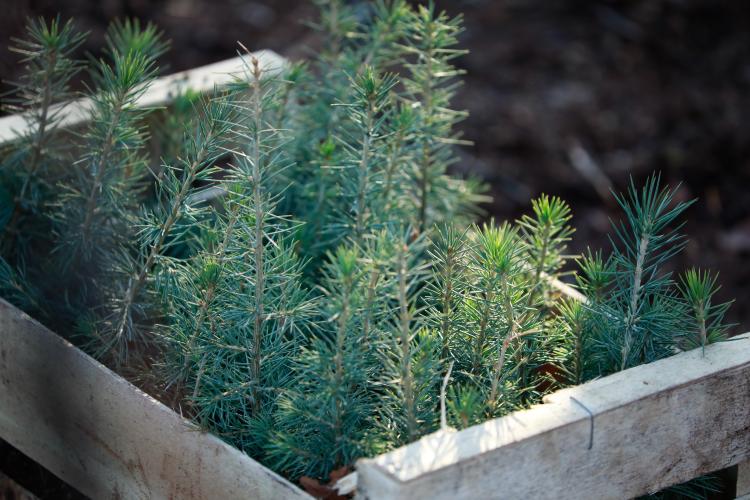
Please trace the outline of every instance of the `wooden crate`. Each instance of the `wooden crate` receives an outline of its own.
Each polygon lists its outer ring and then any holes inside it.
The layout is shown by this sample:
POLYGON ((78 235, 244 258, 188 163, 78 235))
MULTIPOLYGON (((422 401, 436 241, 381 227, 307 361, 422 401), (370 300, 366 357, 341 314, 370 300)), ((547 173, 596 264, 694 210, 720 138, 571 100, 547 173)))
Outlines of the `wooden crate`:
MULTIPOLYGON (((698 349, 549 395, 544 404, 457 432, 438 432, 388 454, 358 461, 356 474, 343 481, 365 499, 450 498, 626 498, 654 491, 718 469, 740 464, 738 494, 750 492, 750 333, 707 347, 704 357, 698 349)), ((6 302, 0 300, 0 437, 91 498, 311 498, 293 485, 219 439, 204 432, 6 302)))
POLYGON ((92 499, 167 499, 311 498, 292 484, 212 435, 201 431, 194 425, 137 388, 5 301, 0 300, 0 437, 92 499))
POLYGON ((561 390, 546 397, 543 404, 457 432, 438 432, 387 454, 360 461, 357 466, 359 492, 369 498, 384 499, 502 498, 609 499, 630 498, 659 490, 717 470, 740 464, 738 494, 749 493, 747 462, 750 458, 750 333, 729 341, 708 346, 704 354, 698 349, 624 371, 575 387, 561 390))
MULTIPOLYGON (((737 498, 750 497, 750 333, 706 348, 705 357, 699 349, 549 395, 544 404, 457 432, 440 431, 390 453, 357 462, 357 472, 339 481, 340 491, 372 499, 467 498, 626 498, 658 490, 715 470, 738 464, 737 498)), ((0 300, 0 436, 91 498, 311 498, 306 493, 216 437, 207 434, 9 304, 0 300)), ((229 81, 242 65, 238 57, 233 59, 159 79, 138 103, 144 106, 166 105, 182 87, 204 92, 229 81)), ((89 103, 84 99, 68 105, 61 126, 82 125, 88 118, 89 103)), ((12 140, 27 124, 20 116, 0 118, 0 144, 12 140)), ((270 74, 282 67, 284 60, 270 51, 255 53, 270 74)), ((558 283, 564 294, 581 295, 558 283)))

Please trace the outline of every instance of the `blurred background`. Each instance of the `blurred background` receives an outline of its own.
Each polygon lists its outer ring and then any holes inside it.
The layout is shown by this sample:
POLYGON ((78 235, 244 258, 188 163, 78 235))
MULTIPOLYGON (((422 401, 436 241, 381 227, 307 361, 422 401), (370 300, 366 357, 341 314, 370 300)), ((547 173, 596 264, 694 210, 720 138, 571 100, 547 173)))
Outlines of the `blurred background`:
MULTIPOLYGON (((609 217, 619 217, 608 190, 623 190, 631 176, 640 183, 653 171, 659 171, 670 184, 682 183, 678 197, 700 199, 687 213, 690 244, 673 265, 677 271, 695 265, 720 270, 723 286, 719 299, 737 298, 729 319, 740 324, 734 332, 750 330, 750 28, 750 2, 742 0, 635 0, 629 1, 457 0, 436 3, 452 14, 464 12, 466 29, 461 45, 472 52, 458 62, 468 73, 455 104, 471 113, 461 127, 474 146, 464 148, 457 172, 479 176, 489 182, 494 201, 485 207, 488 215, 501 220, 515 218, 528 209, 530 198, 542 192, 561 196, 573 206, 577 231, 571 249, 576 254, 587 247, 608 249, 609 217)), ((12 81, 19 70, 18 55, 7 51, 12 37, 22 36, 26 16, 74 16, 79 27, 91 32, 84 50, 95 52, 102 44, 106 24, 115 17, 131 16, 156 23, 173 42, 161 73, 187 69, 234 56, 238 39, 251 49, 270 48, 292 59, 302 58, 319 44, 315 34, 301 22, 315 17, 315 9, 308 0, 251 1, 227 0, 99 0, 29 1, 4 0, 0 22, 0 78, 12 81)))

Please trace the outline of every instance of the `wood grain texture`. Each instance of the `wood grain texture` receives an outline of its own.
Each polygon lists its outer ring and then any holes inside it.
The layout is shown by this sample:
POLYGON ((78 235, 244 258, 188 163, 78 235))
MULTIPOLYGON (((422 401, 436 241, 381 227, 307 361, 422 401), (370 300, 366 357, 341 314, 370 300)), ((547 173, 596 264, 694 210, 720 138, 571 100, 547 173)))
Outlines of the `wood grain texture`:
POLYGON ((100 499, 193 499, 312 498, 291 484, 231 446, 198 428, 6 302, 0 300, 0 437, 91 498, 100 499))
POLYGON ((544 404, 475 426, 459 432, 439 432, 387 454, 358 462, 358 495, 371 499, 537 498, 574 499, 623 499, 655 491, 750 459, 750 333, 734 340, 709 346, 704 356, 697 350, 631 369, 576 387, 562 390, 547 397, 544 404))
MULTIPOLYGON (((237 76, 242 75, 243 61, 247 56, 241 56, 166 76, 155 80, 137 102, 138 107, 156 107, 170 103, 176 95, 188 89, 201 93, 210 92, 215 86, 220 87, 229 83, 237 76)), ((55 125, 59 128, 68 128, 85 123, 90 118, 91 100, 86 97, 64 104, 59 122, 55 125)), ((14 140, 28 130, 28 124, 23 115, 17 114, 0 118, 0 145, 14 140)), ((268 76, 276 75, 286 64, 285 59, 269 49, 251 53, 260 60, 260 66, 268 76)))

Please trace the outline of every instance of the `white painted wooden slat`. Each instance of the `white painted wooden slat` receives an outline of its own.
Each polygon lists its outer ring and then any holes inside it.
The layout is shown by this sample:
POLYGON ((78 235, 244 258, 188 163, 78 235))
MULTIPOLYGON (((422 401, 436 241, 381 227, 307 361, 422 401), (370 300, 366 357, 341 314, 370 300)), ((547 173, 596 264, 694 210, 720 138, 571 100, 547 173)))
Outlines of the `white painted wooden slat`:
POLYGON ((615 499, 628 498, 655 491, 750 459, 750 333, 733 340, 708 346, 703 357, 700 349, 634 368, 576 387, 562 390, 547 397, 544 404, 456 432, 439 432, 387 454, 358 462, 358 494, 365 498, 380 499, 533 498, 578 499, 615 499))
POLYGON ((311 498, 293 485, 234 448, 210 434, 202 432, 192 424, 6 302, 0 300, 0 437, 89 497, 97 499, 224 499, 311 498))
MULTIPOLYGON (((215 86, 220 87, 231 82, 234 77, 241 73, 243 66, 243 59, 249 56, 239 56, 233 58, 156 79, 137 102, 137 106, 146 108, 164 105, 172 101, 178 93, 187 89, 191 89, 199 93, 210 92, 215 86)), ((91 101, 87 97, 65 104, 56 127, 67 128, 85 123, 90 117, 91 101)), ((22 115, 17 114, 0 118, 0 145, 15 139, 27 131, 28 124, 22 115)), ((286 65, 286 60, 275 52, 268 50, 260 50, 251 54, 259 59, 261 68, 269 76, 277 74, 286 65)))

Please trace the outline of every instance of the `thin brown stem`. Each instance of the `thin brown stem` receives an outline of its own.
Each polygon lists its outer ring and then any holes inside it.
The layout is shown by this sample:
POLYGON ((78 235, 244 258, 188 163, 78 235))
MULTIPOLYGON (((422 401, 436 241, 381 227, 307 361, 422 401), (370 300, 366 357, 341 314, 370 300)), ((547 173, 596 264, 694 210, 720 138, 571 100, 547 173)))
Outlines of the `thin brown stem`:
POLYGON ((261 377, 262 337, 265 320, 264 305, 265 284, 264 239, 264 232, 265 214, 263 207, 261 156, 260 147, 262 124, 262 106, 261 71, 258 60, 252 57, 253 71, 253 89, 252 104, 254 119, 252 147, 253 202, 255 209, 255 239, 254 243, 255 265, 255 312, 253 334, 252 380, 256 382, 252 385, 252 404, 253 412, 257 414, 260 410, 260 397, 259 388, 261 377))
POLYGON ((634 326, 637 316, 641 290, 643 269, 650 238, 645 234, 641 236, 634 274, 634 279, 626 324, 625 337, 622 349, 621 370, 624 370, 627 366, 629 355, 632 348, 633 334, 632 330, 634 326))
POLYGON ((425 120, 425 126, 427 133, 422 141, 422 151, 420 163, 419 196, 419 226, 420 232, 425 232, 427 224, 428 191, 430 187, 429 178, 429 171, 432 164, 432 156, 429 143, 430 139, 428 136, 430 132, 433 112, 433 88, 432 84, 434 77, 433 62, 435 46, 433 24, 429 23, 426 43, 427 47, 425 56, 426 72, 422 87, 422 96, 425 120))
POLYGON ((446 256, 445 285, 442 296, 441 325, 441 335, 442 339, 441 359, 447 359, 450 349, 450 345, 453 315, 453 276, 455 260, 455 251, 449 249, 446 256))
POLYGON ((88 239, 90 232, 95 209, 97 208, 97 194, 101 192, 104 178, 104 174, 108 167, 109 159, 114 147, 115 141, 114 134, 118 122, 122 113, 123 106, 127 92, 123 92, 118 98, 114 108, 114 113, 108 127, 101 153, 98 156, 96 162, 96 173, 87 199, 85 216, 81 228, 82 238, 84 242, 88 239))
MULTIPOLYGON (((543 279, 545 272, 544 268, 547 255, 549 250, 551 225, 547 221, 542 232, 542 245, 538 261, 535 266, 533 280, 528 292, 526 303, 526 310, 530 310, 538 293, 541 289, 542 299, 544 299, 544 287, 549 279, 543 279)), ((519 375, 522 385, 526 386, 527 382, 528 372, 524 356, 525 339, 520 342, 521 345, 516 354, 519 368, 519 375)))
POLYGON ((407 248, 404 244, 398 253, 398 267, 397 271, 399 292, 400 345, 401 349, 401 379, 406 416, 407 430, 407 438, 410 443, 417 437, 418 429, 414 383, 411 364, 411 314, 408 301, 407 278, 407 248))
POLYGON ((509 347, 512 342, 525 336, 538 332, 538 330, 534 329, 523 332, 517 332, 517 325, 514 323, 509 334, 504 339, 494 367, 494 371, 489 399, 490 408, 496 404, 499 391, 499 383, 501 379, 502 373, 504 367, 506 354, 509 347))
POLYGON ((369 181, 369 174, 370 148, 372 137, 374 123, 374 104, 371 99, 368 103, 367 114, 365 125, 366 129, 363 135, 362 153, 359 165, 359 180, 357 196, 357 207, 355 233, 358 240, 364 234, 365 228, 366 204, 367 192, 369 181))
MULTIPOLYGON (((342 423, 344 415, 342 398, 338 395, 343 384, 344 372, 343 360, 347 331, 349 325, 351 296, 353 285, 352 277, 349 274, 344 281, 342 306, 338 320, 338 326, 336 334, 336 352, 334 356, 335 374, 334 373, 335 381, 336 393, 335 405, 334 432, 335 440, 338 441, 343 438, 342 433, 342 423)), ((340 462, 341 457, 336 457, 335 464, 340 462)))
POLYGON ((208 155, 208 150, 213 140, 214 130, 210 130, 194 160, 185 171, 179 191, 173 199, 169 214, 162 225, 157 239, 150 247, 147 257, 129 284, 123 303, 119 321, 115 330, 115 342, 122 339, 128 326, 131 310, 137 296, 157 258, 161 253, 167 238, 173 226, 179 220, 182 205, 188 195, 200 168, 208 155))
POLYGON ((375 295, 380 275, 379 271, 375 268, 372 272, 367 291, 364 307, 365 316, 364 317, 362 331, 362 343, 366 346, 369 339, 369 335, 371 326, 374 305, 376 297, 375 295))
POLYGON ((385 171, 386 175, 382 196, 384 206, 387 214, 390 210, 392 201, 391 199, 393 192, 394 176, 398 162, 399 155, 402 149, 403 137, 403 131, 399 129, 390 148, 390 153, 388 156, 387 163, 385 171))
POLYGON ((479 330, 474 348, 474 353, 472 367, 472 373, 479 374, 481 363, 486 342, 486 335, 489 324, 489 317, 491 313, 492 305, 494 298, 494 291, 491 289, 485 292, 485 297, 483 303, 483 308, 480 314, 481 314, 479 330))
POLYGON ((49 123, 49 111, 52 99, 51 77, 56 64, 57 52, 52 52, 48 55, 49 59, 44 75, 43 80, 42 103, 40 108, 39 125, 31 149, 31 155, 25 173, 23 182, 19 193, 14 202, 14 207, 10 221, 4 230, 6 234, 11 235, 16 232, 19 219, 21 215, 22 205, 31 181, 34 177, 40 164, 41 154, 47 138, 46 130, 49 123))
MULTIPOLYGON (((195 324, 190 335, 187 347, 185 351, 185 357, 178 384, 178 388, 182 381, 182 377, 187 377, 186 373, 191 359, 193 349, 201 330, 210 308, 215 298, 216 286, 219 276, 218 274, 213 282, 209 283, 203 293, 200 301, 195 324)), ((239 211, 240 203, 233 203, 231 208, 230 215, 222 242, 216 251, 217 258, 220 274, 223 270, 226 249, 231 239, 234 227, 239 217, 240 209, 239 211)))
POLYGON ((20 200, 23 200, 30 181, 36 173, 44 144, 46 140, 46 129, 48 125, 49 110, 51 105, 52 95, 51 87, 52 83, 51 79, 52 73, 56 64, 57 56, 56 52, 49 53, 49 61, 44 75, 43 92, 43 96, 38 130, 32 148, 32 154, 27 169, 26 176, 19 195, 20 200))

